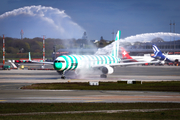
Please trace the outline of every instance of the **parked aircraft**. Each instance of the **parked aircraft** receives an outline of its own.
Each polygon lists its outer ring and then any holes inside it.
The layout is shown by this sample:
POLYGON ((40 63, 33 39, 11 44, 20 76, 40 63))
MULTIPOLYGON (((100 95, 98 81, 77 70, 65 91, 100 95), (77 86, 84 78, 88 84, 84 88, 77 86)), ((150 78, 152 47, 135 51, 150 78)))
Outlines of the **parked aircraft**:
MULTIPOLYGON (((119 41, 121 33, 121 31, 118 31, 116 36, 114 44, 113 49, 110 55, 63 55, 56 58, 54 62, 40 62, 42 63, 51 64, 53 65, 55 70, 57 70, 57 72, 61 74, 61 78, 64 79, 65 77, 65 72, 67 71, 71 71, 71 70, 75 71, 76 74, 79 75, 85 71, 91 71, 100 70, 101 72, 100 78, 106 78, 108 74, 112 74, 114 71, 114 67, 118 66, 129 65, 140 64, 144 64, 148 62, 137 62, 124 63, 120 63, 121 61, 122 60, 118 57, 119 55, 119 41)), ((154 62, 149 62, 150 63, 156 63, 159 61, 152 61, 154 62)))
POLYGON ((144 56, 130 56, 126 50, 122 47, 121 48, 122 59, 131 61, 132 62, 149 62, 153 60, 155 59, 151 57, 150 54, 144 54, 144 56))
POLYGON ((165 62, 172 62, 176 65, 179 65, 180 57, 180 55, 170 55, 166 54, 166 55, 162 53, 160 49, 155 45, 153 45, 154 54, 155 55, 151 57, 158 59, 159 60, 161 60, 161 64, 165 64, 165 62))

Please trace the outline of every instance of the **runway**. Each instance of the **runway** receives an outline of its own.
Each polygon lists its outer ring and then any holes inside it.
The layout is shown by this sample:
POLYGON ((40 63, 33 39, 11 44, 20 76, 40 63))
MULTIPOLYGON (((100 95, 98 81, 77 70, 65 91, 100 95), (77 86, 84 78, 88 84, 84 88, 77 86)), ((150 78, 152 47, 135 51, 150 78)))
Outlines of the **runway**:
POLYGON ((179 74, 180 68, 178 67, 172 67, 166 66, 162 67, 152 66, 132 66, 130 67, 117 67, 113 75, 109 75, 107 79, 100 79, 98 75, 87 75, 86 77, 77 79, 73 79, 69 75, 66 80, 61 80, 59 75, 56 71, 30 70, 20 70, 0 71, 0 103, 6 103, 4 102, 13 103, 30 103, 28 102, 37 103, 61 103, 69 102, 67 103, 78 102, 86 103, 89 102, 104 102, 108 103, 117 102, 121 103, 138 102, 171 102, 180 103, 180 93, 176 92, 151 92, 145 91, 141 92, 137 91, 105 91, 97 90, 93 91, 87 90, 23 90, 19 89, 21 86, 28 85, 35 83, 71 82, 77 82, 100 81, 115 81, 122 80, 133 79, 137 81, 149 81, 178 80, 179 82, 180 78, 179 74))

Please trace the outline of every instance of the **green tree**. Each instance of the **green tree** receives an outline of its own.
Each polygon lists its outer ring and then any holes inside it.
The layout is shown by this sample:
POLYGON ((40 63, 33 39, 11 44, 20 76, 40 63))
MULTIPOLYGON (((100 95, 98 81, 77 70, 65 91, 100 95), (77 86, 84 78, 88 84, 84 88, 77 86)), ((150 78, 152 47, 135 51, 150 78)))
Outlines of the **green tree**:
POLYGON ((19 52, 20 51, 16 48, 11 47, 7 47, 6 49, 6 53, 11 53, 15 54, 19 52))
POLYGON ((25 47, 24 45, 25 52, 29 52, 30 51, 30 47, 29 43, 25 42, 25 47))

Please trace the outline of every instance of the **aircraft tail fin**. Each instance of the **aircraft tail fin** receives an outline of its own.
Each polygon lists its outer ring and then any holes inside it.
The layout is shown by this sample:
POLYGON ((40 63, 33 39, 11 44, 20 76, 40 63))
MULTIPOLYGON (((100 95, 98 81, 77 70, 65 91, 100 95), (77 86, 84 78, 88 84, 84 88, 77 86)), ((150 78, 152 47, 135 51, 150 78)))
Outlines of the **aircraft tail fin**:
POLYGON ((155 56, 151 56, 154 58, 165 61, 170 62, 174 62, 168 58, 164 55, 162 53, 159 48, 155 45, 153 45, 154 55, 155 56))
POLYGON ((121 47, 121 52, 123 60, 124 59, 133 59, 123 47, 121 47))
POLYGON ((13 68, 17 69, 17 67, 11 60, 10 62, 13 67, 13 68))
POLYGON ((163 55, 159 48, 155 45, 153 45, 154 56, 151 57, 157 58, 158 57, 162 57, 163 55))
POLYGON ((30 51, 29 54, 29 61, 33 61, 31 59, 30 51))
POLYGON ((114 44, 113 49, 111 55, 111 56, 118 57, 119 55, 119 42, 121 34, 121 31, 117 31, 117 32, 114 44))

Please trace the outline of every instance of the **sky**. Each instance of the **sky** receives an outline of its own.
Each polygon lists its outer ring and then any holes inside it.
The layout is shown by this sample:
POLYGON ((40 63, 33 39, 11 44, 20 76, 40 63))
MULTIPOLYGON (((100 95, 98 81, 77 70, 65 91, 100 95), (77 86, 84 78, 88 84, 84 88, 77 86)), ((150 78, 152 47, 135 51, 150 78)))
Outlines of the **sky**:
MULTIPOLYGON (((102 35, 105 40, 110 40, 114 39, 112 32, 116 32, 117 30, 121 30, 121 38, 125 38, 131 36, 139 34, 151 33, 162 32, 170 32, 170 21, 175 24, 175 32, 180 34, 180 1, 178 0, 1 0, 0 17, 0 35, 5 34, 5 36, 20 38, 20 32, 22 28, 24 32, 24 37, 32 38, 37 37, 42 37, 43 34, 48 38, 81 38, 84 32, 86 32, 89 40, 99 40, 102 35)), ((171 29, 171 33, 174 27, 172 24, 171 29)))

